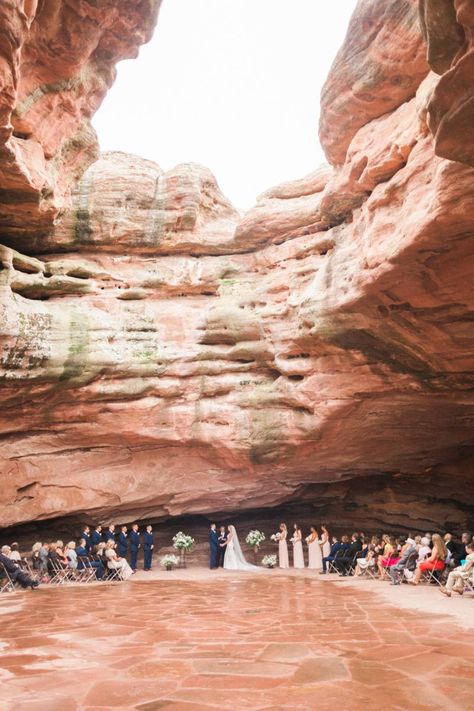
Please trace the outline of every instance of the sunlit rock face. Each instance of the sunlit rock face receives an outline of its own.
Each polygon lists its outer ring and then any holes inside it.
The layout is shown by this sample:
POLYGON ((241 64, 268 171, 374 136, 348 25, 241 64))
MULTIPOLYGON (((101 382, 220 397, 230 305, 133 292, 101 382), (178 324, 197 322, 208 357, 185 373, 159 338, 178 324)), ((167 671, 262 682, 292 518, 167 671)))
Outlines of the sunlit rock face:
POLYGON ((3 0, 0 4, 0 240, 30 252, 33 239, 40 242, 49 233, 53 222, 70 203, 70 190, 87 167, 99 156, 97 137, 89 122, 115 78, 115 64, 120 60, 136 56, 140 45, 151 38, 161 0, 100 0, 3 0))
MULTIPOLYGON (((26 216, 16 251, 10 238, 1 255, 2 430, 0 508, 3 525, 66 516, 124 520, 261 509, 293 502, 324 503, 323 517, 415 527, 473 524, 472 443, 472 232, 474 228, 474 168, 439 156, 432 131, 437 92, 451 70, 440 77, 429 69, 415 2, 363 0, 356 9, 349 35, 335 62, 323 91, 321 133, 330 163, 305 178, 269 189, 246 215, 240 216, 220 191, 210 171, 196 164, 182 165, 167 173, 150 161, 119 153, 106 153, 72 184, 72 204, 43 236, 33 229, 28 242, 26 216)), ((430 43, 430 22, 424 26, 430 43)))

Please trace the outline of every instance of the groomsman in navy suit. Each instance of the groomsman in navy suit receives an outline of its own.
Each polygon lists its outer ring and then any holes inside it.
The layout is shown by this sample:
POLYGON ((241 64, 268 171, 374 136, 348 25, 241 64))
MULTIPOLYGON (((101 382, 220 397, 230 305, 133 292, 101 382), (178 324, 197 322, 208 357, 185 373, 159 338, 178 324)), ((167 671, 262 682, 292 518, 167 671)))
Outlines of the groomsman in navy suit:
POLYGON ((84 528, 81 537, 84 540, 85 544, 84 546, 88 554, 89 550, 90 552, 91 546, 90 530, 89 526, 84 526, 84 528))
POLYGON ((137 525, 136 523, 132 525, 132 529, 129 535, 130 553, 130 566, 135 573, 137 569, 137 562, 138 552, 140 545, 140 539, 138 523, 137 525))
POLYGON ((219 547, 218 534, 216 528, 216 524, 213 522, 210 527, 209 534, 210 558, 210 568, 215 570, 218 566, 218 559, 219 547))
POLYGON ((115 542, 115 525, 111 524, 105 532, 105 542, 107 542, 111 540, 115 542))
POLYGON ((224 562, 225 550, 225 544, 227 540, 227 534, 225 526, 221 526, 219 530, 218 543, 219 543, 218 556, 218 567, 223 567, 224 562))
POLYGON ((121 526, 121 531, 119 535, 118 546, 118 555, 123 558, 127 558, 128 541, 127 530, 127 526, 121 526))
POLYGON ((144 555, 144 571, 150 571, 152 566, 152 559, 154 544, 154 540, 152 530, 152 526, 148 525, 145 532, 142 534, 142 538, 144 555))
POLYGON ((97 525, 94 530, 91 536, 91 542, 92 546, 96 546, 100 543, 102 542, 102 526, 98 525, 97 525))

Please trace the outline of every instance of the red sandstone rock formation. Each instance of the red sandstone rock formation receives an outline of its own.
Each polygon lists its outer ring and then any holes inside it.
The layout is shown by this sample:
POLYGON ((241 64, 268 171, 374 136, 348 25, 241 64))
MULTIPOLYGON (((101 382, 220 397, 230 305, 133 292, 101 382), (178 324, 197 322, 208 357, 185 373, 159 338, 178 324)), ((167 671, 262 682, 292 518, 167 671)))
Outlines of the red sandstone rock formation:
MULTIPOLYGON (((197 165, 180 166, 165 174, 152 162, 116 153, 106 154, 84 173, 73 189, 72 208, 43 233, 35 227, 38 213, 24 214, 7 229, 8 246, 2 250, 2 450, 0 508, 3 525, 67 515, 126 519, 268 507, 294 500, 323 501, 342 517, 347 507, 356 520, 406 522, 405 506, 410 506, 410 522, 467 525, 474 496, 468 456, 472 448, 472 232, 474 228, 474 169, 436 155, 439 137, 431 134, 442 82, 450 86, 450 69, 440 78, 428 69, 414 1, 361 1, 323 93, 321 135, 332 166, 265 192, 254 208, 241 218, 221 193, 210 171, 197 165), (369 505, 357 486, 373 479, 369 505), (417 497, 416 474, 424 496, 417 497), (23 250, 12 249, 13 235, 23 250)), ((428 55, 436 71, 446 71, 446 59, 438 48, 428 55)), ((425 30, 431 43, 430 7, 423 4, 425 30)))
POLYGON ((53 221, 61 209, 68 206, 71 187, 98 155, 97 137, 89 122, 115 78, 115 64, 120 60, 136 56, 140 45, 151 38, 161 0, 103 0, 99 3, 82 0, 2 0, 0 8, 0 173, 0 228, 2 241, 31 252, 31 237, 39 241, 50 232, 53 221))

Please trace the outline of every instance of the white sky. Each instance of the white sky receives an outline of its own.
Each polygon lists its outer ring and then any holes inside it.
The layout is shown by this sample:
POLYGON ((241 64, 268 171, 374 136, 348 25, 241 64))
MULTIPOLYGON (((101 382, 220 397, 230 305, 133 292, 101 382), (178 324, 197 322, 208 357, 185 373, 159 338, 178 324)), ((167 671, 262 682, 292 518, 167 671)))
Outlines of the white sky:
POLYGON ((240 208, 250 208, 259 193, 282 181, 302 177, 325 160, 317 135, 320 91, 334 57, 344 37, 356 0, 180 0, 164 0, 153 40, 141 48, 139 58, 119 63, 117 80, 93 120, 103 150, 123 150, 154 160, 166 171, 179 163, 193 161, 207 165, 216 176, 222 190, 240 208))

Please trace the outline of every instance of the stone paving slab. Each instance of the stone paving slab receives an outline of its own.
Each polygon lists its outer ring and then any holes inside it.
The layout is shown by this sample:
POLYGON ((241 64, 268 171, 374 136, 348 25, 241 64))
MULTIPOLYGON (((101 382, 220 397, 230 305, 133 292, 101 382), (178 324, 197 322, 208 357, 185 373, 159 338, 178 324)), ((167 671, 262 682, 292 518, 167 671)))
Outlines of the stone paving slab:
MULTIPOLYGON (((266 711, 290 709, 361 711, 401 711, 474 710, 474 634, 446 615, 397 608, 362 586, 337 584, 311 575, 274 575, 270 573, 202 575, 197 579, 179 579, 172 576, 136 579, 126 583, 39 589, 36 593, 16 593, 0 598, 0 711, 206 711, 218 709, 233 711, 266 711)), ((472 601, 466 601, 466 614, 472 614, 472 601)))

